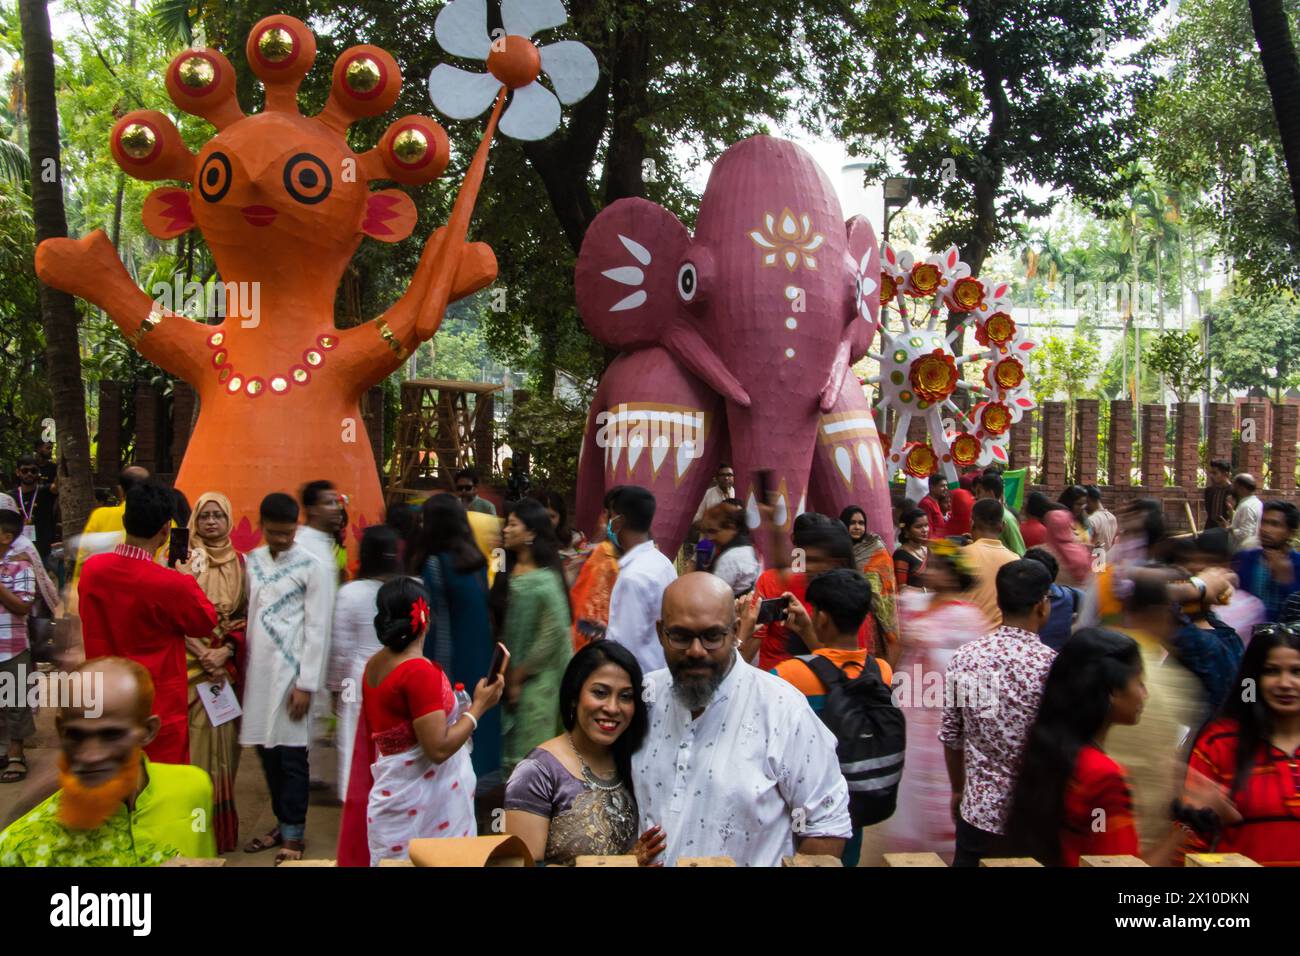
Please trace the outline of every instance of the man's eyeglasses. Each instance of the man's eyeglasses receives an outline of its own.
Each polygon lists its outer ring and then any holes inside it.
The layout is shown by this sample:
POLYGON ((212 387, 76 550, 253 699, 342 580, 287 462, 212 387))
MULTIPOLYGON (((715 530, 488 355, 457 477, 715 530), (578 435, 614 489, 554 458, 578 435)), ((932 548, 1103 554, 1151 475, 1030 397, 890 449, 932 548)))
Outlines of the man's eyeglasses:
POLYGON ((731 631, 726 629, 714 629, 699 634, 685 630, 675 628, 665 631, 665 636, 670 646, 678 650, 688 650, 698 640, 706 651, 714 651, 720 649, 731 637, 731 631))
POLYGON ((466 493, 470 493, 474 491, 474 486, 470 485, 458 485, 456 488, 457 492, 464 494, 466 493))

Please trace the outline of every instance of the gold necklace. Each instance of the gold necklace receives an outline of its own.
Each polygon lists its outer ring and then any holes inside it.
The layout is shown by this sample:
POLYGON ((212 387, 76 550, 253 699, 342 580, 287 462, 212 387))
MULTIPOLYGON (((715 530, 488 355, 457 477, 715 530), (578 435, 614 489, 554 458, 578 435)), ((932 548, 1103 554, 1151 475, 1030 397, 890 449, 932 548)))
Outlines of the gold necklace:
POLYGON ((239 373, 231 363, 231 358, 224 331, 216 330, 208 337, 207 344, 213 351, 210 364, 216 371, 218 380, 231 395, 242 392, 250 397, 258 398, 268 390, 273 394, 286 394, 292 385, 305 386, 310 383, 312 372, 322 367, 327 353, 338 347, 340 338, 336 335, 324 334, 318 336, 314 345, 303 352, 301 363, 295 364, 284 374, 272 375, 268 380, 258 376, 245 376, 239 373))

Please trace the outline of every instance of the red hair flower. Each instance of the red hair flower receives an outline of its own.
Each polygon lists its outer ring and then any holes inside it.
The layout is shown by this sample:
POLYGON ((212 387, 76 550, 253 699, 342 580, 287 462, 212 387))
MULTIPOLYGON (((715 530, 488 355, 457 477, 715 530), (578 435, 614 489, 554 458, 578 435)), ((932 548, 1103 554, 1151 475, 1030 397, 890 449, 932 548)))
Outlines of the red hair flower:
POLYGON ((428 624, 429 620, 429 606, 423 597, 419 597, 411 607, 410 614, 410 619, 413 632, 417 634, 423 631, 428 624))

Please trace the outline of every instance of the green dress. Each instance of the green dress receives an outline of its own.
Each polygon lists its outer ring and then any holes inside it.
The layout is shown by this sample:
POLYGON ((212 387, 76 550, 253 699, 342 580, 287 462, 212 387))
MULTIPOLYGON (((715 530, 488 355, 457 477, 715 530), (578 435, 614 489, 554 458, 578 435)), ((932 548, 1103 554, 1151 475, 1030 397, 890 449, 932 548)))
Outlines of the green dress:
POLYGON ((510 653, 512 667, 524 667, 531 675, 522 687, 517 707, 504 710, 502 760, 505 776, 539 744, 556 736, 562 729, 558 704, 561 679, 572 653, 569 631, 570 616, 563 581, 555 570, 544 568, 521 574, 512 574, 502 639, 510 653))

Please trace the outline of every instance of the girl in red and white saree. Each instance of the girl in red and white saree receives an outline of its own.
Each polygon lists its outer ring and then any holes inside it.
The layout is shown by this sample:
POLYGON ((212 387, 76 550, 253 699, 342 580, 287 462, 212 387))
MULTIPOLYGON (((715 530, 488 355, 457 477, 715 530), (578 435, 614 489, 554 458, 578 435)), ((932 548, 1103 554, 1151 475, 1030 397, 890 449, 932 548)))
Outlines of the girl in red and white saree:
POLYGON ((491 684, 480 680, 469 708, 457 715, 454 695, 446 674, 423 655, 423 639, 429 623, 429 597, 420 583, 407 577, 386 582, 377 594, 376 635, 383 648, 368 660, 361 683, 362 704, 339 842, 338 859, 343 866, 377 866, 381 859, 407 859, 412 838, 476 836, 474 808, 475 777, 466 745, 482 715, 499 702, 505 685, 500 676, 491 684))

